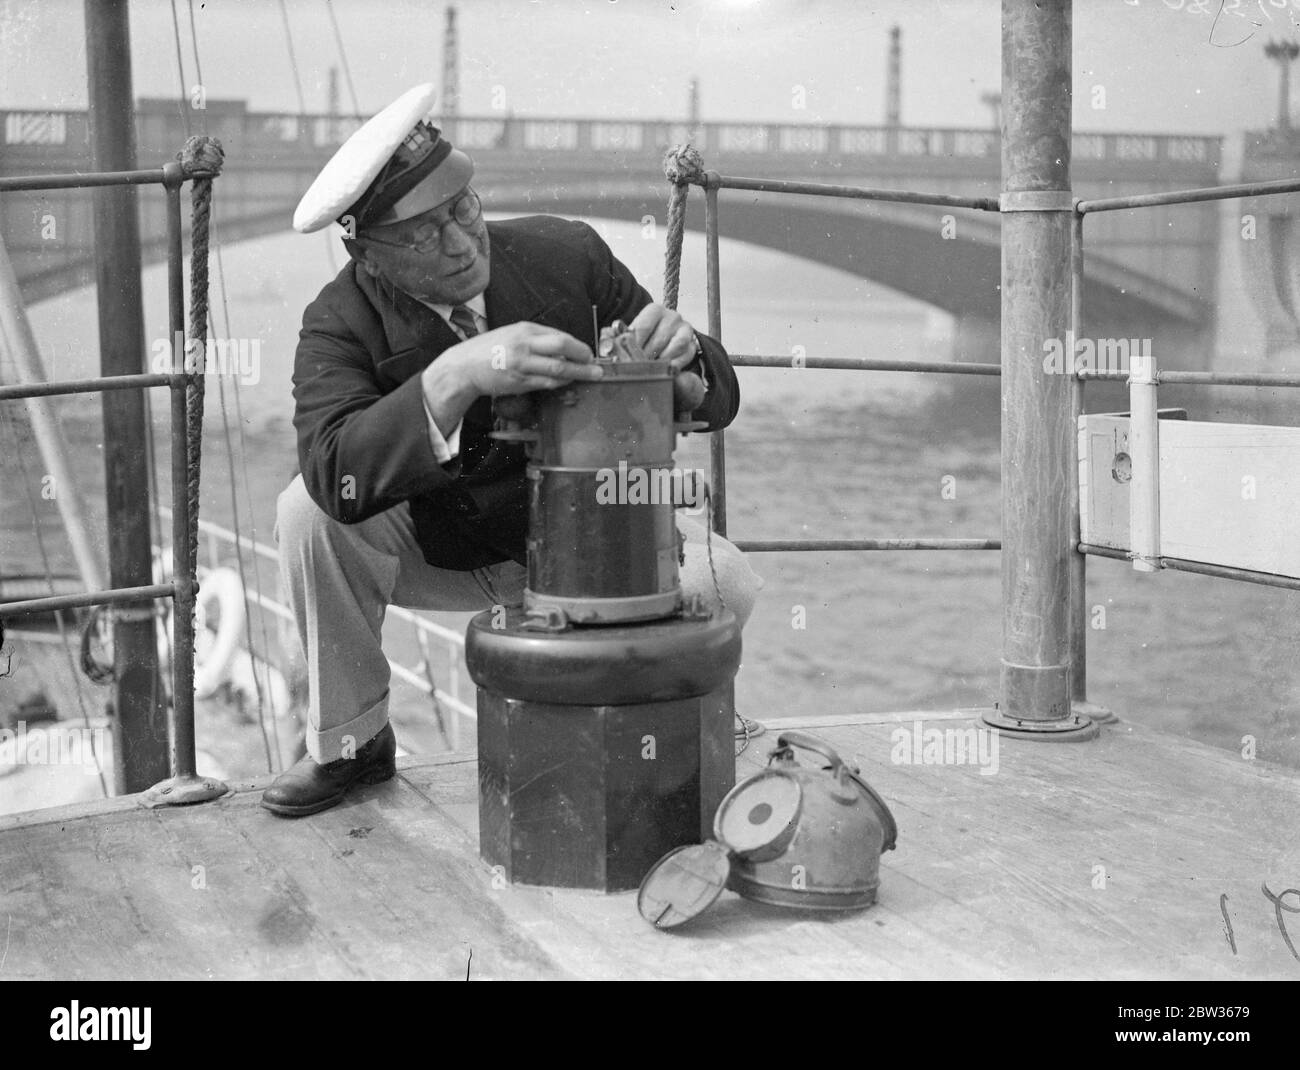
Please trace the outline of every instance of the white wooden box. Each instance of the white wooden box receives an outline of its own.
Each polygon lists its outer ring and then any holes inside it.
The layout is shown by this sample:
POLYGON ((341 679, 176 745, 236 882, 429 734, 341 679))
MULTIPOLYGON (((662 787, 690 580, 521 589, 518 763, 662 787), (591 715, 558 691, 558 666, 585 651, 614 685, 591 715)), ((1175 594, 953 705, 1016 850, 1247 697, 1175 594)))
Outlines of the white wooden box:
MULTIPOLYGON (((1300 428, 1160 419, 1159 424, 1160 480, 1159 551, 1162 556, 1300 578, 1300 428)), ((1082 542, 1129 551, 1129 416, 1096 413, 1079 419, 1079 448, 1082 542)))

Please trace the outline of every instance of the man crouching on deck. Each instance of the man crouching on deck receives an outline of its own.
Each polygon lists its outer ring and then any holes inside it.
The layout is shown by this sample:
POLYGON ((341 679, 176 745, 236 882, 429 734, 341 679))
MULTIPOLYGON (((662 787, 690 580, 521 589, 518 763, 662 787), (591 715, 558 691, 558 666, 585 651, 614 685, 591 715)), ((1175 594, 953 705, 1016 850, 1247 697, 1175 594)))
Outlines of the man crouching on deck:
MULTIPOLYGON (((487 224, 471 182, 473 164, 424 119, 434 103, 431 85, 412 89, 358 130, 325 167, 296 209, 294 227, 308 233, 338 220, 353 237, 344 240, 352 260, 305 311, 294 371, 295 422, 301 474, 278 498, 277 528, 281 565, 309 670, 308 753, 265 791, 262 804, 279 815, 302 816, 333 806, 355 785, 377 783, 394 776, 395 737, 389 722, 389 668, 380 640, 387 605, 466 612, 522 602, 526 577, 527 485, 523 446, 493 441, 492 397, 551 389, 601 376, 589 344, 594 304, 601 324, 628 321, 648 357, 675 365, 677 406, 719 430, 735 419, 739 386, 723 348, 651 298, 589 226, 539 215, 487 224)), ((743 625, 761 583, 735 547, 715 536, 712 551, 723 599, 743 625)), ((686 541, 682 588, 716 605, 700 523, 678 519, 686 541)))

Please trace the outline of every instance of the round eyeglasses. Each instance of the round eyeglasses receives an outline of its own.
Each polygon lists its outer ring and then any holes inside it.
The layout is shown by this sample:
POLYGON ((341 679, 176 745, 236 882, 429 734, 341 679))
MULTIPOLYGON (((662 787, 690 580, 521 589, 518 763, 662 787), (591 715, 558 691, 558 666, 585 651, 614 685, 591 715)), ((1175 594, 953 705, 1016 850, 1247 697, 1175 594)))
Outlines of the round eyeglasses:
POLYGON ((450 218, 442 221, 432 220, 422 224, 412 232, 413 241, 404 242, 392 241, 377 237, 370 231, 363 232, 360 237, 378 244, 415 251, 424 254, 440 249, 442 232, 448 223, 454 222, 462 228, 468 228, 478 221, 481 215, 481 203, 474 190, 467 190, 452 205, 450 218))

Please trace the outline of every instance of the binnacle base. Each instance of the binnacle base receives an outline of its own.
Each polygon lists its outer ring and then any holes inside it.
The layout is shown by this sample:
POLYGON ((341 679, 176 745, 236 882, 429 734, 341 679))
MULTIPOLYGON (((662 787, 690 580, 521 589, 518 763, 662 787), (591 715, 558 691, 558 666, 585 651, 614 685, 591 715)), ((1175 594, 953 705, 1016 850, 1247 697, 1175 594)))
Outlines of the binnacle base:
POLYGON ((474 617, 467 631, 466 662, 477 689, 480 855, 513 883, 617 891, 635 889, 655 862, 674 847, 701 842, 709 833, 716 808, 735 782, 731 683, 740 662, 740 626, 729 610, 707 619, 670 618, 647 624, 534 631, 525 613, 511 609, 502 621, 489 611, 474 617))
POLYGON ((513 699, 478 689, 479 854, 490 866, 499 866, 510 883, 591 889, 613 892, 636 889, 653 864, 669 850, 703 840, 720 800, 734 784, 733 718, 724 692, 666 702, 610 706, 561 705, 513 699))

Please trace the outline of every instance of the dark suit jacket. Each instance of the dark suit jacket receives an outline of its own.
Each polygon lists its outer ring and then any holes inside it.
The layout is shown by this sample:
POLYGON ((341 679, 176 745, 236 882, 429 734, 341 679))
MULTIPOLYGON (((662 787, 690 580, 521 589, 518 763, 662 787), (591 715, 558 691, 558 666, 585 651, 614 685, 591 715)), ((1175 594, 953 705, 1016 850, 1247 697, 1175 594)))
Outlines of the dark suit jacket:
MULTIPOLYGON (((528 504, 524 447, 489 439, 493 423, 490 397, 478 397, 463 418, 458 457, 445 466, 437 463, 429 437, 419 372, 459 339, 436 312, 350 262, 305 310, 296 356, 293 391, 300 466, 308 492, 326 514, 344 523, 356 523, 405 501, 409 501, 423 555, 431 565, 463 571, 510 559, 525 563, 528 504)), ((490 281, 485 296, 489 329, 525 320, 561 329, 585 341, 591 338, 593 303, 603 327, 617 318, 629 323, 652 299, 589 225, 536 215, 490 224, 490 281)), ((709 392, 695 415, 715 430, 729 425, 738 410, 739 393, 734 371, 720 344, 700 334, 709 392)))

